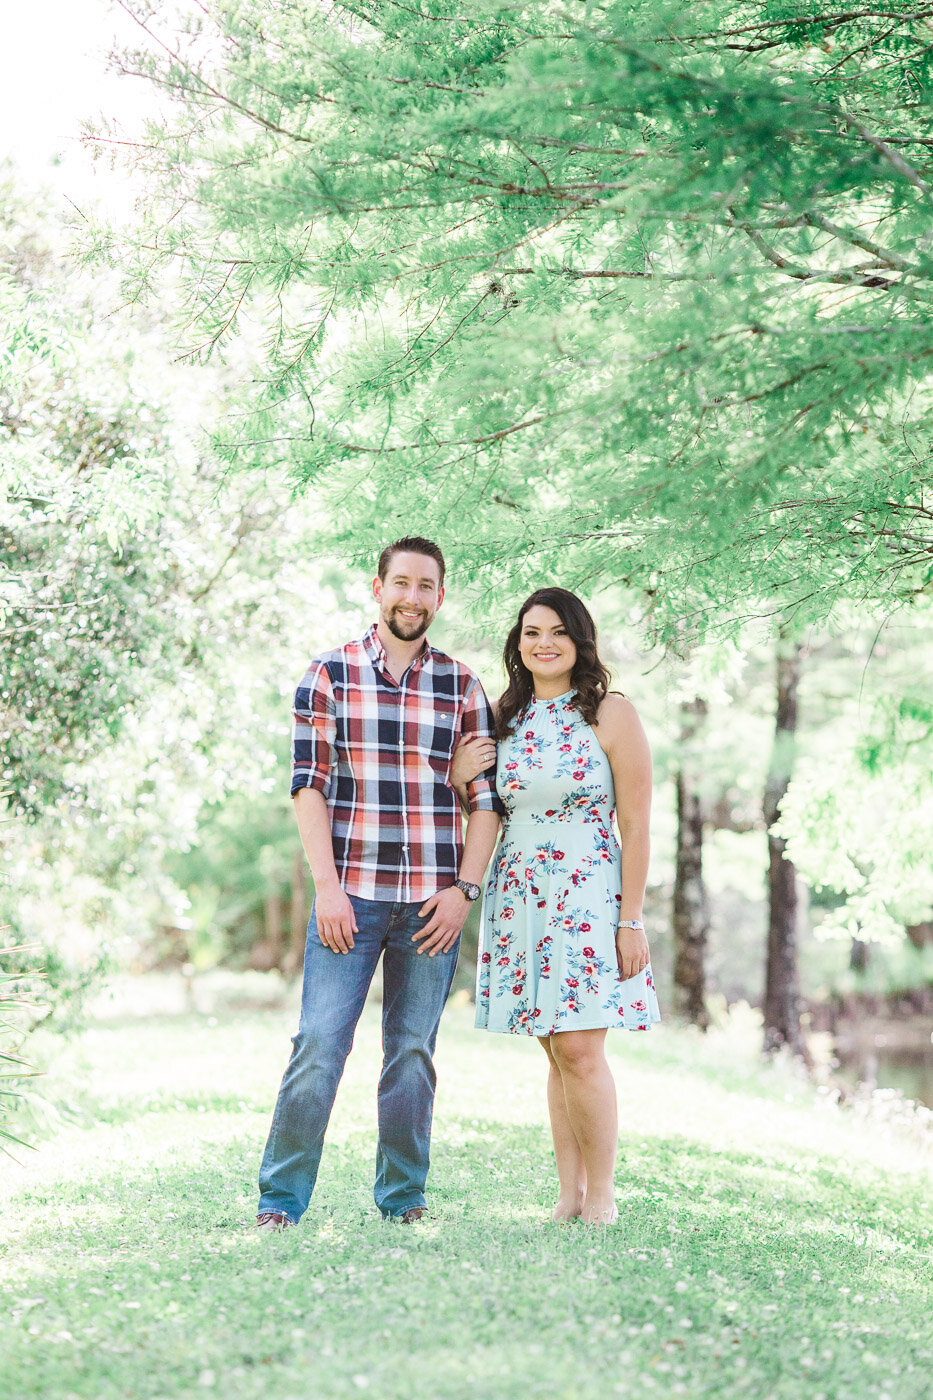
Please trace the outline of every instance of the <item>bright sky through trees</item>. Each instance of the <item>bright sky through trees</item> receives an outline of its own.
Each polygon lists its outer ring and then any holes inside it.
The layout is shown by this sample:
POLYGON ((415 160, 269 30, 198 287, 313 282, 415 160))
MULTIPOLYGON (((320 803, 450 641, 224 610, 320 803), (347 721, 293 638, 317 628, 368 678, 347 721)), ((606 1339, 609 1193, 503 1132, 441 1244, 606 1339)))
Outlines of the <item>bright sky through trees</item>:
POLYGON ((82 125, 103 111, 123 125, 133 127, 154 106, 154 94, 146 84, 132 82, 108 71, 107 54, 114 42, 136 42, 137 29, 110 0, 34 0, 28 5, 9 5, 4 15, 4 61, 0 95, 0 161, 13 160, 21 178, 31 184, 48 184, 79 206, 90 199, 101 200, 113 213, 122 213, 132 196, 133 182, 125 171, 113 172, 102 161, 95 165, 81 142, 82 125))

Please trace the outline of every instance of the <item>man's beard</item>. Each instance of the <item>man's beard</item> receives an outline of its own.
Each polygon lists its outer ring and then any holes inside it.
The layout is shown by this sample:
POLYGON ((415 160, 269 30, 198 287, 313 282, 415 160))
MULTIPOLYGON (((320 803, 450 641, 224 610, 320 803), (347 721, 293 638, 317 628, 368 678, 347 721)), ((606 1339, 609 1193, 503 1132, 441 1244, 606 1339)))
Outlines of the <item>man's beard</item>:
POLYGON ((425 634, 432 618, 426 614, 416 622, 403 620, 398 616, 399 610, 395 609, 390 613, 385 615, 386 624, 394 636, 401 640, 408 642, 416 640, 425 634))

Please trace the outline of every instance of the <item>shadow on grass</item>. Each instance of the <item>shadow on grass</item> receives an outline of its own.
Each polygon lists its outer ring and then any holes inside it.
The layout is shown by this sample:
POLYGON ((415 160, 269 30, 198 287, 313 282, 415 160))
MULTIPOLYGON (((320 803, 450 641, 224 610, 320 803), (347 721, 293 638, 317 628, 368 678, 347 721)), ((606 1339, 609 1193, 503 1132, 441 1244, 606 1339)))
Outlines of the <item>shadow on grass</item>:
POLYGON ((310 1393, 338 1400, 370 1388, 384 1400, 513 1399, 535 1375, 546 1378, 548 1397, 635 1393, 652 1383, 700 1397, 728 1387, 797 1400, 800 1393, 876 1397, 879 1375, 898 1377, 897 1400, 923 1396, 926 1264, 916 1248, 917 1183, 890 1185, 876 1172, 849 1181, 844 1166, 802 1156, 799 1172, 752 1152, 718 1152, 681 1139, 652 1139, 627 1153, 617 1171, 620 1221, 608 1230, 550 1224, 554 1172, 547 1130, 450 1118, 433 1154, 430 1220, 411 1228, 380 1221, 370 1198, 374 1144, 368 1131, 327 1145, 317 1194, 299 1228, 274 1236, 251 1231, 259 1142, 176 1144, 181 1158, 114 1170, 105 1163, 49 1192, 25 1188, 8 1234, 7 1278, 15 1301, 2 1332, 10 1396, 175 1397, 221 1389, 225 1396, 295 1400, 310 1393))

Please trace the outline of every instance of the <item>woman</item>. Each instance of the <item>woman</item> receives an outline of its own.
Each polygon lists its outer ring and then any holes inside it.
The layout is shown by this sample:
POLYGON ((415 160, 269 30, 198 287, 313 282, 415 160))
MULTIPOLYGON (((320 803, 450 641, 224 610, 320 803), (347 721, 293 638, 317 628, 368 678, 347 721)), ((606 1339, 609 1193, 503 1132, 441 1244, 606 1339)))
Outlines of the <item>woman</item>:
MULTIPOLYGON (((609 676, 597 653, 595 624, 581 600, 562 588, 543 588, 526 600, 505 643, 504 661, 509 683, 497 706, 497 787, 505 809, 503 837, 494 859, 484 899, 477 992, 476 1026, 492 1031, 535 1035, 549 1058, 548 1103, 560 1188, 552 1219, 608 1224, 617 1217, 613 1186, 618 1131, 615 1087, 603 1048, 609 1027, 643 1030, 660 1019, 642 918, 648 864, 651 761, 647 740, 633 705, 608 689, 609 676), (618 809, 621 849, 613 828, 614 809, 618 809)), ((461 741, 450 778, 463 797, 467 781, 489 764, 489 740, 461 741)))

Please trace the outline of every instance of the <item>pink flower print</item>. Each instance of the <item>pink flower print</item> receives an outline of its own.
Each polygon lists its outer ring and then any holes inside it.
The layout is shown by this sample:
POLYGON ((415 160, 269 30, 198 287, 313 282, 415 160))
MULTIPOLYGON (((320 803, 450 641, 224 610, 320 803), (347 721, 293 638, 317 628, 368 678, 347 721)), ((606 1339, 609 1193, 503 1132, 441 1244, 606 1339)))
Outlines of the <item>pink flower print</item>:
POLYGON ((585 793, 580 793, 575 795, 573 801, 577 807, 586 806, 590 800, 589 795, 585 793))
POLYGON ((561 850, 554 850, 553 855, 554 859, 558 861, 565 859, 565 853, 561 850))
POLYGON ((489 951, 484 951, 481 960, 484 965, 488 965, 491 961, 491 955, 489 951))
POLYGON ((545 813, 546 817, 553 817, 555 814, 555 809, 547 809, 545 813))
MULTIPOLYGON (((510 936, 506 933, 504 933, 499 935, 496 941, 499 948, 504 948, 508 947, 510 940, 510 936)), ((505 909, 502 913, 506 913, 505 909)))
POLYGON ((501 912, 501 918, 511 920, 514 916, 514 909, 510 906, 506 906, 501 912))
MULTIPOLYGON (((587 922, 581 922, 580 927, 581 932, 587 932, 591 931, 591 925, 587 922)), ((585 949, 584 951, 585 955, 592 956, 592 950, 589 950, 589 955, 585 949)))
POLYGON ((559 901, 556 906, 557 912, 562 913, 564 909, 564 901, 559 901))
POLYGON ((560 746, 560 752, 570 752, 572 747, 569 743, 565 743, 560 746))
POLYGON ((584 965, 584 974, 592 978, 596 971, 595 963, 589 962, 584 965))
POLYGON ((533 884, 530 887, 530 891, 533 896, 537 896, 539 893, 539 888, 533 884))
POLYGON ((573 997, 569 997, 567 1003, 568 1009, 571 1011, 575 1011, 579 1008, 579 1004, 573 997))
POLYGON ((604 839, 609 839, 609 831, 603 827, 599 827, 599 835, 604 839))
MULTIPOLYGON (((585 958, 593 958, 595 955, 595 950, 591 947, 584 947, 582 951, 585 958)), ((581 930, 589 931, 589 924, 581 924, 581 930)))
POLYGON ((508 966, 510 960, 508 955, 504 955, 498 959, 497 964, 499 967, 508 966))
POLYGON ((536 737, 533 730, 530 730, 525 733, 524 738, 527 740, 532 740, 536 737))
POLYGON ((505 783, 505 791, 511 793, 521 790, 521 782, 517 780, 511 780, 505 783))
POLYGON ((639 1000, 631 1003, 631 1009, 640 1014, 644 1014, 647 1010, 647 1005, 643 1000, 639 1000))
POLYGON ((567 984, 569 987, 576 988, 579 984, 578 979, 574 978, 567 978, 567 984))
POLYGON ((517 770, 518 766, 518 762, 513 760, 514 761, 507 762, 505 766, 506 770, 511 771, 517 770))
POLYGON ((537 908, 542 909, 546 907, 546 900, 540 899, 536 902, 537 908))
POLYGON ((540 1008, 536 1008, 532 1014, 533 1018, 537 1018, 541 1016, 541 1012, 540 1008))
POLYGON ((575 781, 582 781, 585 775, 584 770, 578 770, 573 773, 573 777, 575 781))
POLYGON ((484 998, 489 998, 490 994, 490 991, 488 987, 482 989, 481 994, 484 998))
POLYGON ((520 995, 522 988, 523 984, 519 982, 513 985, 511 989, 513 995, 520 995))
POLYGON ((619 893, 614 896, 617 903, 621 904, 621 897, 622 899, 621 893, 619 893))

